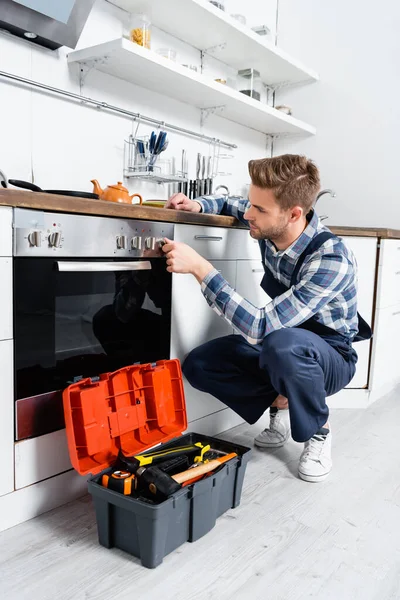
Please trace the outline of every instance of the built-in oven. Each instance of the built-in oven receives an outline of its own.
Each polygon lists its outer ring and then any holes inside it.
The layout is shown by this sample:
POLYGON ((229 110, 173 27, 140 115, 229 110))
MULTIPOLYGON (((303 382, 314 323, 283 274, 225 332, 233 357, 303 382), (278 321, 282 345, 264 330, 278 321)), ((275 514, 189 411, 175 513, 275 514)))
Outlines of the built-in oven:
POLYGON ((97 378, 101 373, 109 372, 134 363, 146 363, 169 358, 171 314, 171 274, 167 272, 165 259, 161 249, 164 237, 173 238, 173 224, 14 209, 14 345, 16 440, 34 437, 64 428, 62 390, 71 383, 85 377, 97 378))

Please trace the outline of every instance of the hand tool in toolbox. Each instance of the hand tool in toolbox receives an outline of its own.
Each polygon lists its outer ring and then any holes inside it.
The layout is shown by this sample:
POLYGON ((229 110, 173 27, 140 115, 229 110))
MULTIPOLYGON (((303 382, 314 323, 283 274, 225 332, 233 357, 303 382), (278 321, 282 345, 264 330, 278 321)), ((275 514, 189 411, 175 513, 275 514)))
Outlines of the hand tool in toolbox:
POLYGON ((157 467, 141 467, 136 471, 137 487, 142 494, 150 493, 150 495, 159 500, 165 500, 179 490, 183 484, 190 481, 191 483, 198 480, 205 475, 214 471, 222 465, 236 457, 237 453, 231 453, 203 464, 191 469, 189 469, 181 473, 171 476, 163 472, 157 467))
POLYGON ((106 474, 102 476, 102 485, 112 490, 121 492, 125 495, 131 495, 138 488, 135 476, 139 467, 155 464, 159 464, 163 465, 168 459, 180 457, 186 459, 183 463, 188 465, 189 457, 193 456, 194 464, 204 462, 204 456, 210 449, 210 445, 204 445, 199 442, 192 445, 174 447, 147 453, 142 455, 137 455, 130 457, 125 457, 120 449, 114 468, 115 469, 110 476, 106 474))
POLYGON ((210 445, 204 445, 200 442, 186 446, 179 446, 167 448, 161 450, 157 450, 140 455, 135 455, 131 457, 127 457, 120 450, 114 467, 118 470, 123 469, 134 474, 139 467, 148 465, 161 463, 171 458, 179 456, 194 456, 194 463, 203 462, 205 453, 210 451, 210 445))
POLYGON ((102 477, 102 485, 112 490, 117 491, 125 495, 131 495, 136 488, 135 475, 127 471, 114 471, 110 475, 104 474, 102 477))

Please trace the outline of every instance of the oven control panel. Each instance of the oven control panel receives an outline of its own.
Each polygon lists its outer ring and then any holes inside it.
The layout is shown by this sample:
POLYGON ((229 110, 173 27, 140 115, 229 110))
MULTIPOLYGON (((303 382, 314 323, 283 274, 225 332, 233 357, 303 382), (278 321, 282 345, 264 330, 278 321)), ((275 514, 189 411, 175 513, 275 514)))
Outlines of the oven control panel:
POLYGON ((169 223, 142 221, 83 215, 76 215, 56 213, 48 213, 16 208, 14 212, 14 256, 70 257, 117 258, 163 257, 162 246, 165 238, 174 239, 174 224, 169 223))

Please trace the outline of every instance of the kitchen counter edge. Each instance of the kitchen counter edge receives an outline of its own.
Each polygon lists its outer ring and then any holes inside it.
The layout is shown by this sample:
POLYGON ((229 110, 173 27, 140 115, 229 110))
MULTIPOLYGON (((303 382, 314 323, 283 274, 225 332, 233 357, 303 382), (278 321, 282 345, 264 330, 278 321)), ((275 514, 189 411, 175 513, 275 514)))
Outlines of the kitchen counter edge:
MULTIPOLYGON (((136 205, 129 205, 97 200, 51 194, 2 189, 0 193, 0 206, 20 207, 21 208, 88 215, 155 221, 230 228, 244 228, 234 217, 218 215, 196 213, 136 205)), ((387 239, 400 239, 400 230, 388 228, 339 226, 329 226, 330 230, 337 235, 344 236, 376 237, 387 239)))

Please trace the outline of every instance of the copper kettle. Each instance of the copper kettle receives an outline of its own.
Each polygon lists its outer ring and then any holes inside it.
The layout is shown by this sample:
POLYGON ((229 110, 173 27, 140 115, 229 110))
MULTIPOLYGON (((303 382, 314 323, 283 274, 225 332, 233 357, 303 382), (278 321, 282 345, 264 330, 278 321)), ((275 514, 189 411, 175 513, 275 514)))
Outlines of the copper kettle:
POLYGON ((136 194, 129 195, 128 189, 124 187, 120 181, 115 185, 111 185, 107 187, 103 190, 97 180, 95 179, 90 182, 93 183, 93 193, 98 194, 101 200, 128 204, 132 204, 133 197, 138 197, 140 206, 143 202, 142 195, 136 193, 136 194))

